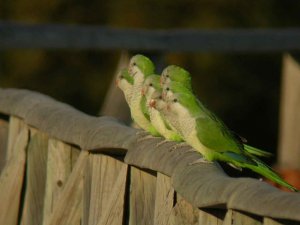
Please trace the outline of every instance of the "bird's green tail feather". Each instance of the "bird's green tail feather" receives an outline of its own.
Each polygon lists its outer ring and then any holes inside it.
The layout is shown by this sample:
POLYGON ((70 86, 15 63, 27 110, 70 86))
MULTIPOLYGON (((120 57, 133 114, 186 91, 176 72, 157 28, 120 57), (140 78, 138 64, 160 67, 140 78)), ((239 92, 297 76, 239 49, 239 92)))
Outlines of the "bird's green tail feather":
POLYGON ((251 154, 252 155, 258 156, 261 157, 271 157, 272 155, 272 153, 267 152, 251 146, 244 144, 243 143, 244 149, 246 152, 251 154))
POLYGON ((272 170, 272 168, 265 164, 254 156, 251 157, 251 158, 244 155, 237 154, 233 152, 226 152, 217 155, 215 159, 227 162, 228 163, 232 164, 237 167, 243 168, 247 168, 257 173, 274 182, 289 189, 293 191, 297 192, 300 191, 282 179, 276 172, 272 170))
POLYGON ((298 190, 294 187, 285 181, 274 171, 268 166, 259 160, 257 159, 253 159, 257 164, 257 166, 249 165, 244 166, 247 167, 267 178, 272 181, 293 191, 297 192, 300 190, 298 190))

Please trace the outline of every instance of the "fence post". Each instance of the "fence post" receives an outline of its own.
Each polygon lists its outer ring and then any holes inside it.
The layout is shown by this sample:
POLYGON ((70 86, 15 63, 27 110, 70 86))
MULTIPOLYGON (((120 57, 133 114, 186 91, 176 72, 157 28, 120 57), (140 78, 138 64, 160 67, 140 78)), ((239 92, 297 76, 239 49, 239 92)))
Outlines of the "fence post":
POLYGON ((300 169, 300 112, 300 66, 298 62, 289 54, 285 54, 283 60, 283 68, 281 94, 280 119, 279 149, 278 156, 279 167, 283 168, 300 169))

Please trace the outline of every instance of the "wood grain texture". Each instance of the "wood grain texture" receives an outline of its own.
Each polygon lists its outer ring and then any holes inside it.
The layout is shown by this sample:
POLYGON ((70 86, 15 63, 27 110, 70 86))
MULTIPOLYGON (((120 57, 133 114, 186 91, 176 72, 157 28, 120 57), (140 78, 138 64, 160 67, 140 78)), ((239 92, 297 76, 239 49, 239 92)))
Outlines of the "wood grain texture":
POLYGON ((5 165, 6 161, 7 141, 8 143, 8 122, 0 119, 0 174, 5 165))
POLYGON ((46 187, 45 194, 44 202, 43 221, 44 225, 49 223, 49 218, 57 204, 59 203, 58 200, 68 178, 71 173, 72 167, 72 147, 62 142, 55 139, 50 139, 48 145, 47 169, 46 187))
POLYGON ((130 182, 130 194, 129 225, 138 225, 142 224, 147 225, 153 225, 154 220, 155 202, 155 197, 156 177, 150 173, 146 172, 134 167, 131 167, 130 182))
POLYGON ((88 152, 83 150, 80 154, 78 159, 73 169, 71 174, 68 179, 58 200, 57 199, 58 203, 54 209, 48 221, 47 225, 61 225, 70 224, 79 225, 81 220, 82 214, 82 204, 83 180, 83 176, 88 158, 88 152))
POLYGON ((221 29, 217 30, 177 29, 160 30, 130 29, 121 29, 98 26, 60 25, 49 24, 37 25, 27 25, 7 22, 0 24, 0 48, 4 49, 15 48, 22 48, 79 49, 125 49, 143 51, 147 50, 151 51, 186 52, 199 52, 203 51, 218 52, 255 52, 299 50, 300 46, 299 41, 300 37, 300 33, 299 29, 221 29))
POLYGON ((15 142, 14 138, 19 134, 21 130, 24 125, 24 121, 21 120, 21 119, 14 116, 10 116, 9 120, 8 137, 7 149, 6 156, 6 160, 9 160, 10 156, 15 154, 14 153, 13 150, 17 149, 15 147, 14 149, 15 142))
POLYGON ((43 211, 44 199, 46 184, 47 153, 48 145, 48 135, 44 133, 30 130, 30 140, 28 146, 27 152, 26 169, 26 190, 24 202, 24 206, 22 214, 22 219, 21 224, 24 225, 38 224, 42 224, 43 218, 43 211))
POLYGON ((6 165, 1 174, 0 179, 0 224, 12 225, 16 225, 18 220, 19 214, 19 210, 21 198, 21 192, 23 184, 25 167, 26 153, 26 148, 28 143, 29 131, 27 126, 24 124, 16 127, 10 126, 11 129, 18 129, 18 132, 11 132, 15 134, 15 136, 9 139, 14 142, 14 147, 11 149, 14 154, 11 154, 9 159, 6 164, 6 165))
POLYGON ((198 225, 198 218, 199 214, 198 209, 194 207, 184 199, 178 194, 177 193, 177 198, 176 196, 177 201, 172 211, 171 223, 169 224, 180 225, 198 225))
POLYGON ((225 217, 224 221, 224 225, 262 225, 263 221, 263 219, 262 218, 251 214, 245 213, 238 211, 232 210, 228 210, 225 217))
POLYGON ((300 107, 300 65, 290 54, 285 54, 283 61, 283 67, 282 80, 281 95, 280 118, 279 153, 278 161, 280 167, 285 168, 300 169, 300 128, 300 113, 299 115, 300 107))
POLYGON ((154 223, 156 225, 166 225, 170 224, 171 214, 172 216, 172 210, 174 206, 175 198, 175 191, 172 186, 170 177, 167 176, 157 172, 156 191, 155 202, 154 223))
MULTIPOLYGON (((199 225, 223 225, 223 221, 225 217, 226 210, 224 209, 199 209, 198 222, 199 225)), ((225 222, 224 225, 226 225, 225 222)), ((230 225, 229 223, 228 225, 230 225)))
POLYGON ((97 154, 92 154, 94 155, 90 155, 89 161, 91 170, 91 183, 89 212, 89 225, 115 224, 118 225, 118 224, 122 225, 123 221, 123 215, 125 196, 125 192, 127 176, 127 165, 111 157, 97 154))

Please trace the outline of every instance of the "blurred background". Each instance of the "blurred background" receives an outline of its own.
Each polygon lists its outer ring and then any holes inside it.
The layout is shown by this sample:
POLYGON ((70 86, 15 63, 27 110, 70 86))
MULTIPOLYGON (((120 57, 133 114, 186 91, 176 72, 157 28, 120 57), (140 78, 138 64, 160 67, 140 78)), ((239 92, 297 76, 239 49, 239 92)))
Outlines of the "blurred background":
MULTIPOLYGON (((300 26, 300 2, 275 0, 263 1, 240 1, 230 0, 226 1, 170 0, 127 0, 91 1, 77 0, 73 1, 61 0, 42 1, 36 0, 27 1, 23 0, 0 0, 0 18, 2 22, 9 21, 33 24, 43 24, 47 23, 64 24, 96 25, 120 28, 167 29, 180 28, 214 29, 237 28, 284 28, 300 26)), ((247 139, 250 144, 275 153, 278 145, 279 108, 282 67, 282 53, 181 53, 166 53, 163 60, 167 64, 176 64, 185 68, 192 74, 193 86, 199 98, 227 124, 234 131, 247 139)), ((38 91, 72 105, 76 108, 91 115, 98 115, 100 109, 115 72, 121 51, 77 50, 10 49, 0 51, 0 87, 24 88, 38 91)), ((275 162, 276 156, 268 162, 275 162)), ((147 55, 147 52, 140 52, 147 55)))

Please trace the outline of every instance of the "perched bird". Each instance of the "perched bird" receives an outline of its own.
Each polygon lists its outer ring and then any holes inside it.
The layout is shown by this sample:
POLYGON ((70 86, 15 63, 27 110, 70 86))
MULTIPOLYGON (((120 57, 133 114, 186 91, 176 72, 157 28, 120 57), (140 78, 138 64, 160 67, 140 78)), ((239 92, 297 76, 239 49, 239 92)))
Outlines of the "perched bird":
POLYGON ((191 78, 191 76, 189 72, 182 68, 178 66, 174 65, 170 65, 164 69, 161 75, 161 80, 160 80, 162 88, 163 87, 167 84, 168 84, 172 81, 178 82, 182 84, 181 85, 186 87, 187 88, 191 91, 192 91, 191 78))
POLYGON ((248 168, 279 184, 292 190, 296 191, 298 190, 286 182, 268 166, 258 159, 255 155, 250 153, 240 140, 236 138, 223 122, 207 109, 205 107, 191 92, 188 91, 179 93, 175 92, 166 100, 166 105, 160 110, 170 123, 182 136, 186 142, 203 155, 206 160, 209 161, 218 160, 226 162, 238 168, 248 168))
POLYGON ((142 55, 136 55, 131 58, 129 65, 128 71, 133 80, 133 84, 131 92, 130 104, 129 105, 131 113, 132 118, 137 125, 154 136, 160 136, 160 134, 154 127, 151 123, 149 115, 146 104, 146 100, 145 96, 142 96, 142 90, 143 84, 146 78, 147 77, 154 73, 154 69, 155 69, 154 65, 150 59, 142 55))
POLYGON ((170 125, 169 125, 160 112, 156 109, 155 108, 155 100, 161 98, 161 93, 162 89, 160 85, 160 76, 158 75, 151 75, 146 78, 146 79, 143 86, 142 93, 145 97, 146 99, 146 103, 148 110, 150 118, 150 120, 155 129, 164 137, 168 140, 177 141, 182 141, 182 139, 180 135, 171 129, 170 125))
POLYGON ((133 82, 134 82, 133 78, 129 73, 127 69, 122 69, 124 70, 121 70, 117 77, 116 82, 115 82, 118 87, 123 91, 125 98, 125 99, 129 106, 130 106, 131 96, 132 96, 133 82))
MULTIPOLYGON (((194 94, 190 92, 190 90, 181 84, 181 83, 172 81, 165 85, 162 94, 163 97, 164 95, 164 99, 167 100, 171 99, 174 95, 176 93, 188 93, 194 96, 194 94)), ((243 146, 244 150, 251 154, 262 157, 271 157, 272 155, 271 153, 264 151, 246 144, 246 140, 238 135, 232 131, 229 132, 237 139, 237 140, 243 144, 243 146)), ((202 111, 202 112, 213 116, 220 124, 224 123, 216 116, 204 105, 195 97, 198 106, 202 111)))

